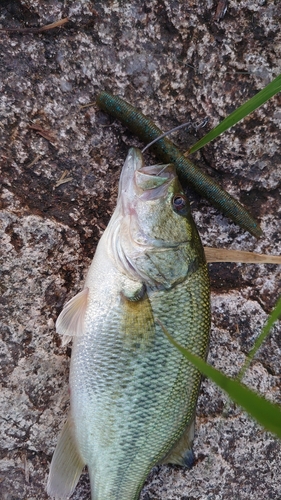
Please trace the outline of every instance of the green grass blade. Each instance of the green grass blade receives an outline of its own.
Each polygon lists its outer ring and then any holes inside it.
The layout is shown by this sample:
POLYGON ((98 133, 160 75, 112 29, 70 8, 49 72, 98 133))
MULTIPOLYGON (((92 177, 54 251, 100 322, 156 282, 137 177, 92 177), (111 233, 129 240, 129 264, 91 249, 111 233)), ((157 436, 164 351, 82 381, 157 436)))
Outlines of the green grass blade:
POLYGON ((209 378, 214 382, 230 396, 233 401, 239 405, 260 424, 266 429, 281 438, 281 410, 278 405, 272 403, 245 386, 236 380, 229 377, 205 362, 203 359, 193 354, 175 341, 161 322, 157 320, 169 340, 200 372, 209 378))
POLYGON ((276 305, 268 318, 268 319, 260 334, 257 338, 253 346, 248 355, 246 360, 236 379, 241 381, 244 375, 256 353, 265 339, 268 335, 273 325, 278 319, 281 315, 281 296, 276 305))
POLYGON ((200 149, 207 144, 234 125, 240 121, 252 112, 262 105, 281 90, 281 74, 270 83, 263 89, 223 120, 219 125, 214 128, 195 144, 185 153, 185 157, 186 156, 200 149))

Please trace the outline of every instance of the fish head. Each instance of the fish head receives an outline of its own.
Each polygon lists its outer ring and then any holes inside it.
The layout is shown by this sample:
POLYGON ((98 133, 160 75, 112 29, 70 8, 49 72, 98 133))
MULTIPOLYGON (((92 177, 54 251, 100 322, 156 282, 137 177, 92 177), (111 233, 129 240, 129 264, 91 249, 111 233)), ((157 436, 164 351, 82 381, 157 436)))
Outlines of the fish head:
POLYGON ((197 266, 200 259, 205 260, 200 239, 191 215, 190 204, 179 181, 173 164, 145 166, 141 150, 131 147, 121 173, 116 211, 119 223, 114 240, 114 253, 121 264, 126 271, 154 286, 163 286, 168 288, 185 279, 189 272, 197 266))

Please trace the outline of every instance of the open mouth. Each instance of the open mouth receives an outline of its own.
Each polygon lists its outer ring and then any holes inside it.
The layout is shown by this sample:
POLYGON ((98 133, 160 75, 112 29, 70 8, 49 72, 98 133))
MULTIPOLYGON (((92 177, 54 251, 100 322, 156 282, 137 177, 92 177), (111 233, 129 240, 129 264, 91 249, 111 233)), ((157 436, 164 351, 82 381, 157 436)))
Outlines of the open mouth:
POLYGON ((144 200, 151 200, 159 198, 166 195, 169 186, 171 182, 176 176, 174 167, 171 163, 166 165, 157 165, 145 166, 135 172, 134 178, 136 187, 136 192, 140 199, 144 200))

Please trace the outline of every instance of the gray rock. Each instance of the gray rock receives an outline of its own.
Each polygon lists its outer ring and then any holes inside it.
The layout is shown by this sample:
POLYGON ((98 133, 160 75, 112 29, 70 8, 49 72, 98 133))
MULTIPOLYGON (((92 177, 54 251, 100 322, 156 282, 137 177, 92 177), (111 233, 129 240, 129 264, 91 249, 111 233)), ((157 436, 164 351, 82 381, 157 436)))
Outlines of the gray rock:
MULTIPOLYGON (((4 0, 0 6, 0 24, 2 28, 21 28, 41 26, 67 16, 71 21, 62 27, 39 34, 1 33, 0 84, 0 158, 2 173, 1 252, 1 386, 1 416, 0 497, 4 500, 46 500, 45 486, 52 453, 68 410, 68 374, 70 347, 63 348, 54 328, 55 321, 65 301, 79 291, 99 239, 115 206, 119 173, 129 147, 140 143, 129 131, 97 109, 95 101, 98 92, 105 89, 124 97, 147 114, 165 131, 189 119, 198 124, 207 115, 210 129, 280 73, 281 42, 279 1, 261 2, 230 0, 225 16, 216 21, 217 2, 158 0, 124 2, 78 1, 4 0)), ((195 450, 196 462, 191 471, 169 466, 154 468, 141 494, 141 500, 260 500, 281 498, 280 443, 251 420, 210 382, 204 380, 198 404, 195 450)), ((194 156, 195 161, 251 210, 260 221, 264 234, 259 241, 233 224, 190 190, 194 216, 205 245, 280 254, 280 114, 277 96, 245 120, 194 156)), ((209 361, 227 374, 236 375, 280 292, 280 267, 271 265, 211 264, 213 322, 209 361)), ((280 324, 277 324, 252 364, 245 381, 272 401, 280 403, 280 324)), ((88 477, 84 474, 73 496, 75 500, 90 498, 88 477)), ((174 139, 184 151, 196 140, 193 132, 180 131, 174 139)))

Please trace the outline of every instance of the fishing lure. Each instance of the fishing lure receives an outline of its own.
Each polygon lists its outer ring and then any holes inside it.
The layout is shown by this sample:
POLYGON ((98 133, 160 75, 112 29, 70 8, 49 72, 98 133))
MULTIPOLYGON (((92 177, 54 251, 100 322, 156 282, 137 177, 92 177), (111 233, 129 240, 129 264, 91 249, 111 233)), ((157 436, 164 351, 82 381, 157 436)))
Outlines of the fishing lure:
MULTIPOLYGON (((166 163, 174 163, 181 183, 187 182, 191 184, 197 192, 207 199, 224 214, 256 237, 261 236, 262 232, 259 225, 241 204, 219 186, 215 181, 202 171, 180 152, 178 148, 167 138, 163 138, 152 145, 152 149, 160 160, 166 163)), ((134 107, 119 97, 104 91, 97 96, 97 105, 103 110, 119 120, 141 139, 145 143, 151 142, 163 133, 153 122, 134 107)))

